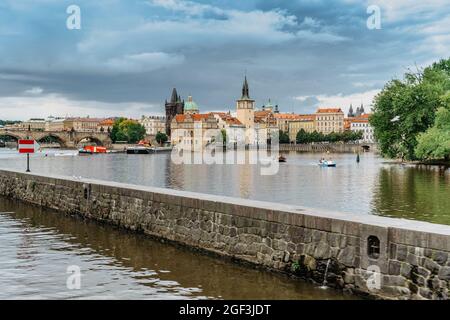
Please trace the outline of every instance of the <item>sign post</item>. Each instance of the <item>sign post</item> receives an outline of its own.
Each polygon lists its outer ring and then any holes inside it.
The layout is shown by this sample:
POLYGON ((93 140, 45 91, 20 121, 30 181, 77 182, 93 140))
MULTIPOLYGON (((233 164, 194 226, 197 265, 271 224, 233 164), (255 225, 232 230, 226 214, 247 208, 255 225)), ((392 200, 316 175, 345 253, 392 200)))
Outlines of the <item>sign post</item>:
POLYGON ((35 153, 37 149, 38 150, 40 146, 39 145, 35 140, 29 139, 20 139, 18 142, 18 147, 19 153, 23 153, 27 154, 27 168, 26 172, 30 172, 30 153, 35 153))

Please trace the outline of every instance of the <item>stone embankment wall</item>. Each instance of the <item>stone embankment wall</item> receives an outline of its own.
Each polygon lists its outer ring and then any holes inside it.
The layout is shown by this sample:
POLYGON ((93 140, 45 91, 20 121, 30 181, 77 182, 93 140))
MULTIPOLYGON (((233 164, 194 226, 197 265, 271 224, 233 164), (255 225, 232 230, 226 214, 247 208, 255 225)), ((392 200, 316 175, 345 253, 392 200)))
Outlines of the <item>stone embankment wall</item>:
POLYGON ((362 295, 381 298, 410 299, 448 299, 450 272, 450 227, 447 226, 367 215, 360 215, 321 211, 292 206, 171 190, 91 180, 78 180, 65 177, 50 177, 0 170, 0 195, 25 201, 71 214, 76 214, 179 243, 275 270, 295 275, 347 291, 362 295))
POLYGON ((361 143, 363 144, 341 143, 315 143, 313 144, 280 144, 279 148, 281 152, 282 151, 288 151, 311 152, 324 152, 339 153, 378 152, 377 144, 361 143))

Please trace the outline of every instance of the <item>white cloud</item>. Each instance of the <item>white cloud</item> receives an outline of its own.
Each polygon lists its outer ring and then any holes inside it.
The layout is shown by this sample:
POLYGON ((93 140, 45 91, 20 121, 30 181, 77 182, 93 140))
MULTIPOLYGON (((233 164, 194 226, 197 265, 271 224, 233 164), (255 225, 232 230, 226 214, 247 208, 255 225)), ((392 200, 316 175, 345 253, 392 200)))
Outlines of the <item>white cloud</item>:
POLYGON ((171 0, 152 0, 149 2, 153 5, 165 8, 171 10, 176 11, 180 11, 186 14, 191 15, 199 15, 203 14, 207 12, 212 12, 218 14, 222 14, 225 12, 222 9, 208 5, 193 2, 189 1, 171 0))
POLYGON ((42 94, 44 90, 42 88, 38 87, 33 87, 33 88, 26 90, 25 89, 25 94, 34 95, 38 95, 42 94))
POLYGON ((379 90, 372 90, 368 91, 346 95, 342 94, 332 95, 303 96, 294 97, 297 101, 305 101, 311 98, 316 98, 318 101, 316 107, 338 107, 347 110, 352 103, 354 107, 358 107, 363 102, 366 112, 368 112, 373 102, 373 98, 381 91, 379 90))
POLYGON ((170 0, 153 0, 148 2, 153 6, 181 13, 179 16, 164 18, 159 16, 149 20, 140 21, 126 30, 97 30, 92 32, 78 43, 77 48, 80 53, 87 54, 94 52, 117 52, 138 43, 143 47, 156 51, 172 52, 185 47, 191 48, 199 47, 203 48, 218 45, 260 44, 269 45, 298 40, 307 40, 313 42, 333 43, 347 40, 346 38, 334 33, 310 17, 301 23, 298 22, 296 16, 288 14, 285 10, 276 9, 268 11, 255 10, 251 11, 243 11, 232 9, 223 9, 209 5, 195 3, 190 1, 170 0))
POLYGON ((109 59, 105 64, 108 70, 112 71, 125 72, 143 72, 150 71, 164 67, 170 66, 182 63, 184 61, 184 57, 180 55, 170 54, 165 53, 161 52, 153 52, 149 53, 143 53, 130 55, 126 55, 122 57, 109 59))
POLYGON ((398 22, 404 20, 418 18, 422 19, 435 17, 437 12, 439 12, 449 4, 448 0, 428 0, 424 1, 418 0, 368 0, 366 5, 380 5, 382 21, 385 19, 389 22, 398 22))
POLYGON ((72 100, 60 94, 47 94, 34 97, 23 97, 19 96, 9 97, 0 97, 0 110, 2 110, 2 118, 13 120, 26 120, 30 118, 37 117, 41 118, 49 115, 58 116, 82 116, 101 117, 120 116, 138 118, 143 114, 160 114, 162 111, 162 107, 156 104, 147 104, 134 102, 118 103, 111 103, 88 100, 89 101, 76 100, 72 100))

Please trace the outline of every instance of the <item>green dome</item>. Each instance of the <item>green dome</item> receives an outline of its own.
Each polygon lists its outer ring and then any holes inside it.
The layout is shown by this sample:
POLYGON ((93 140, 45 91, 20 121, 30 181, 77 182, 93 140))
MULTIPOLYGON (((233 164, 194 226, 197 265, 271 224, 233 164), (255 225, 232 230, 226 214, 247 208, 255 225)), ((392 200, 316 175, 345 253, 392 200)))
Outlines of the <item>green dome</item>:
POLYGON ((187 102, 185 102, 184 109, 186 111, 198 111, 199 109, 198 105, 192 100, 192 96, 189 96, 187 102))

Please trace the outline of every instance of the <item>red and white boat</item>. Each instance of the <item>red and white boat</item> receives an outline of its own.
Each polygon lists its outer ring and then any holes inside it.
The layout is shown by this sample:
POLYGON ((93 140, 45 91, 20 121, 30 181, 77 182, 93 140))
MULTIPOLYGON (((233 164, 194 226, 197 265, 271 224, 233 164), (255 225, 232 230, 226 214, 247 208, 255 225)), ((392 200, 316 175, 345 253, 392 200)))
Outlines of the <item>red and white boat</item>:
POLYGON ((79 153, 82 154, 94 154, 103 153, 107 153, 107 149, 105 147, 95 146, 84 146, 83 148, 79 149, 79 153))

